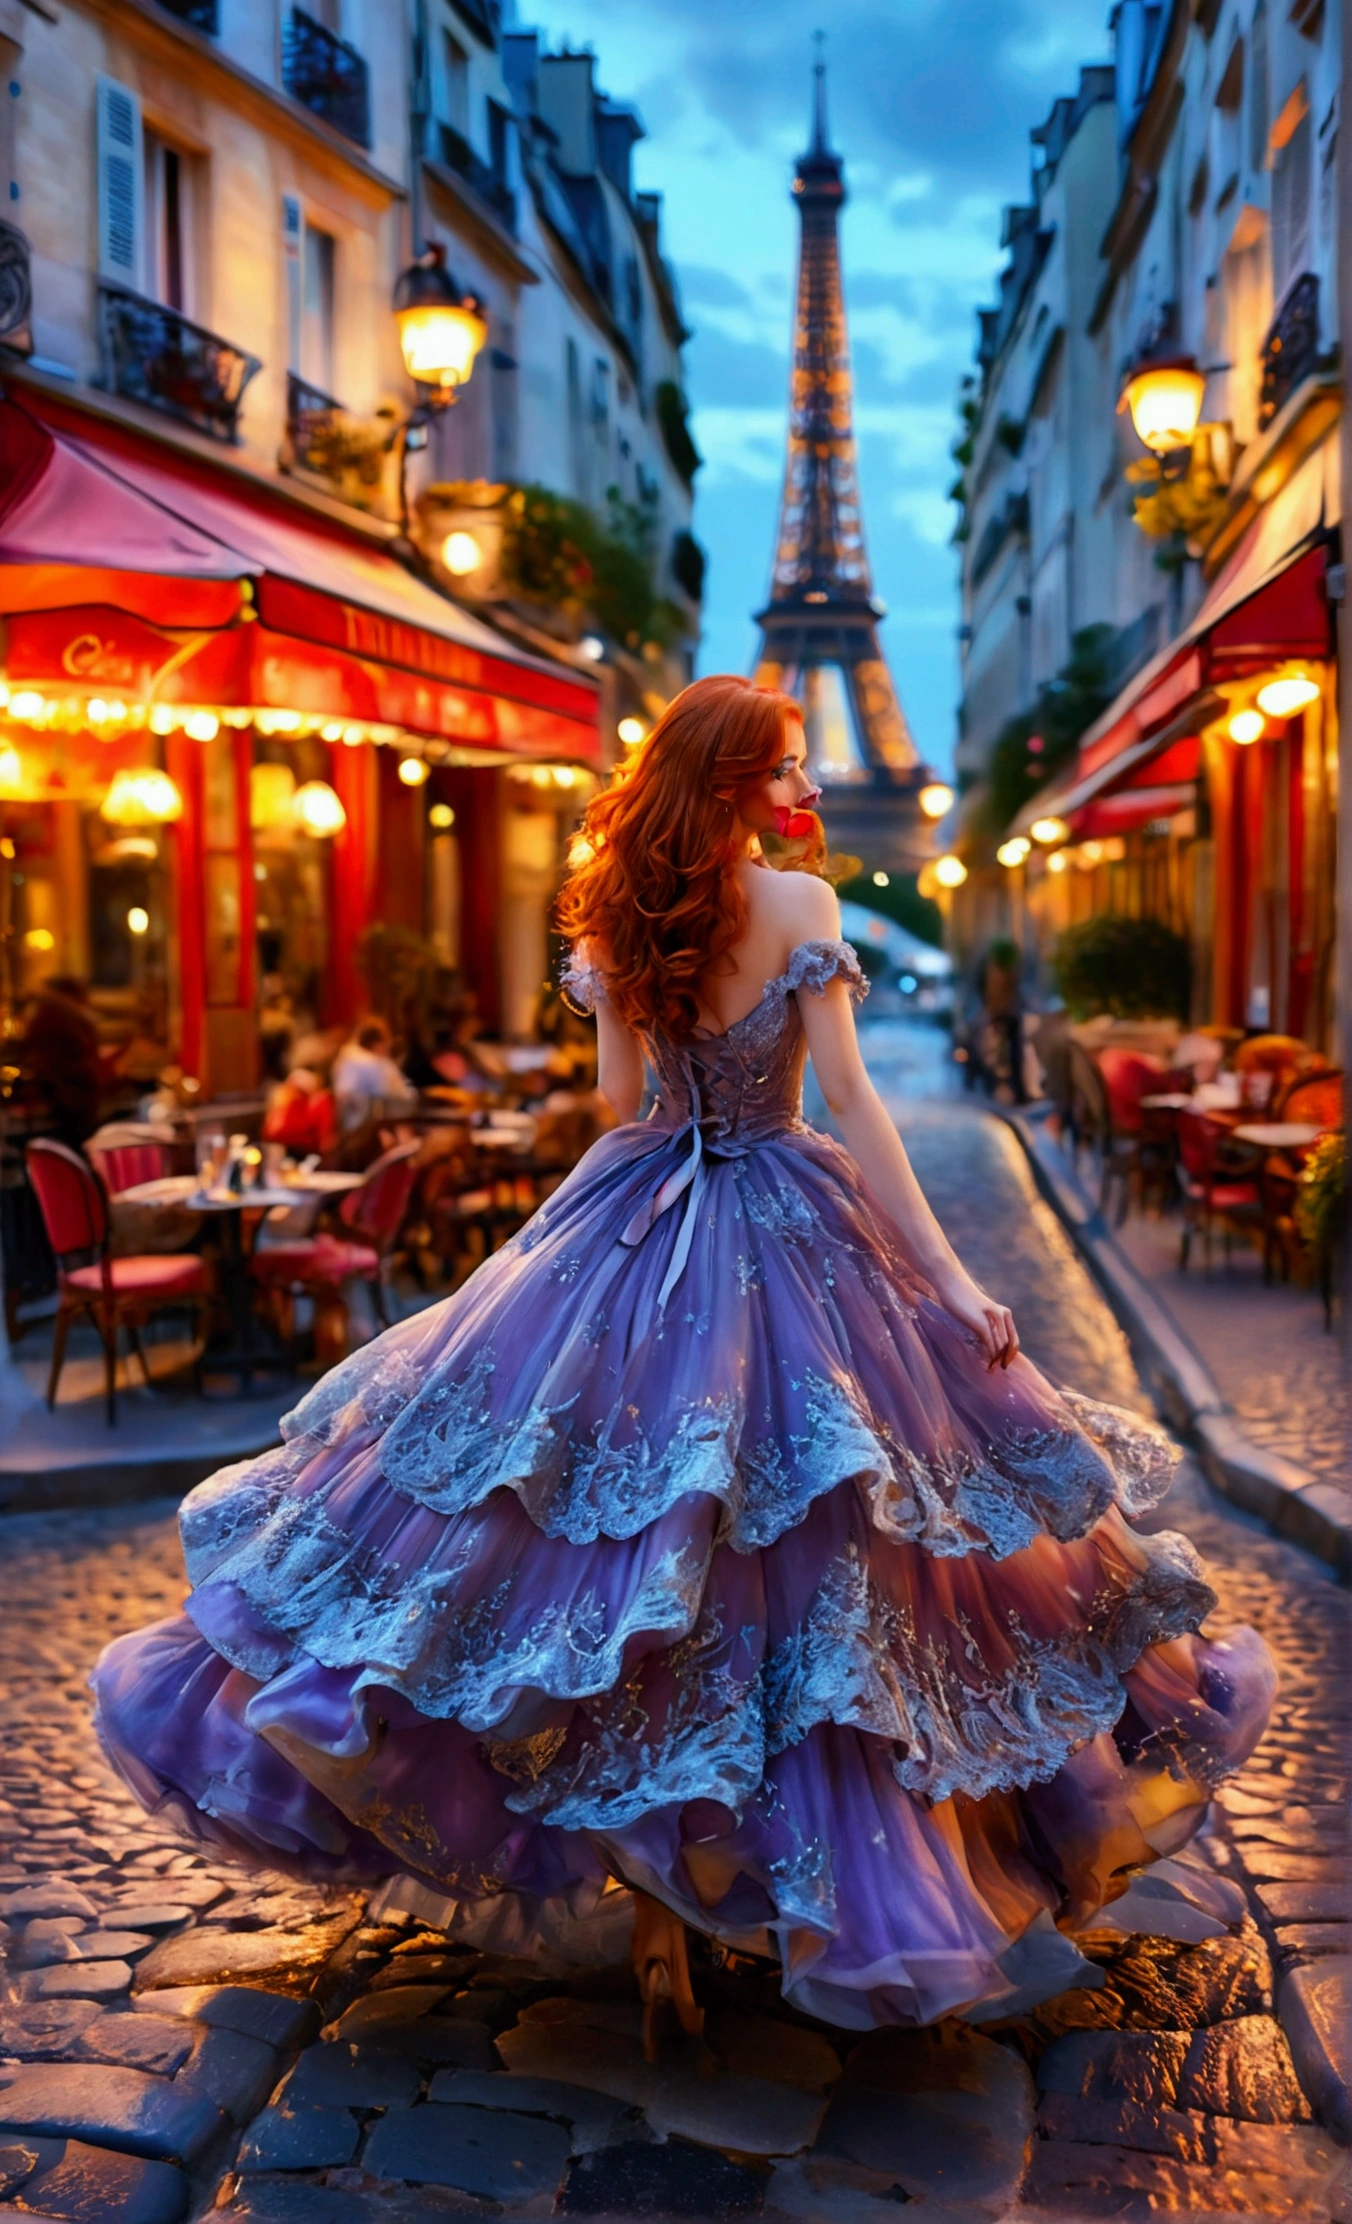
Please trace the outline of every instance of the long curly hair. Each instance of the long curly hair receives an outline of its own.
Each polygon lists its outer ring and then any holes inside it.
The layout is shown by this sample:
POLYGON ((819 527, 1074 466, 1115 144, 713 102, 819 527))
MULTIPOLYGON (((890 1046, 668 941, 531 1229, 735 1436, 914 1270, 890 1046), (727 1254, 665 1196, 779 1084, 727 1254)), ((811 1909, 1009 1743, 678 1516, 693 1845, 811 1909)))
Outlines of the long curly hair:
POLYGON ((585 937, 605 977, 607 1002, 622 1020, 642 1033, 657 1027, 675 1040, 689 1039, 699 1023, 698 982, 745 933, 748 906, 733 867, 740 854, 737 804, 775 769, 785 753, 785 719, 802 717, 794 699, 731 674, 698 679, 677 695, 649 734, 587 808, 558 906, 559 929, 573 942, 585 937))

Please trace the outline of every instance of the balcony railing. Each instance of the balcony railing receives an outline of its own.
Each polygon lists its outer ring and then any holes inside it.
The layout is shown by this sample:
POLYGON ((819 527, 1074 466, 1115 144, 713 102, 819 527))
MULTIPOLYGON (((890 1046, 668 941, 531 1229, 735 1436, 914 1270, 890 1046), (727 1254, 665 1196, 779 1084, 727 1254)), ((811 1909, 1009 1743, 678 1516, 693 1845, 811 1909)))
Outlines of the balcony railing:
POLYGON ((168 13, 184 24, 210 37, 217 37, 219 29, 218 0, 159 0, 159 5, 168 13))
POLYGON ((1317 366, 1319 355, 1319 280, 1313 273, 1303 273, 1289 289, 1273 321, 1261 351, 1262 374, 1258 418, 1259 430, 1265 430, 1297 387, 1317 366))
POLYGON ((288 373, 286 437, 279 462, 286 471, 300 471, 325 481, 329 489, 343 500, 365 509, 380 509, 385 489, 388 459, 398 440, 398 424, 390 419, 362 419, 355 416, 333 397, 292 373, 288 373))
POLYGON ((165 412, 222 441, 233 443, 238 440, 238 417, 245 388, 261 367, 259 360, 166 307, 124 289, 106 285, 101 288, 101 326, 105 383, 112 391, 165 412))
POLYGON ((29 240, 15 227, 0 221, 0 346, 26 355, 31 352, 31 252, 29 240))
POLYGON ((371 143, 368 65, 362 55, 301 9, 294 8, 283 32, 282 75, 285 90, 304 107, 360 146, 368 149, 371 143))
POLYGON ((517 229, 517 209, 516 196, 493 167, 478 155, 465 137, 446 123, 439 126, 441 158, 442 164, 464 179, 478 198, 487 204, 509 232, 515 237, 517 229))

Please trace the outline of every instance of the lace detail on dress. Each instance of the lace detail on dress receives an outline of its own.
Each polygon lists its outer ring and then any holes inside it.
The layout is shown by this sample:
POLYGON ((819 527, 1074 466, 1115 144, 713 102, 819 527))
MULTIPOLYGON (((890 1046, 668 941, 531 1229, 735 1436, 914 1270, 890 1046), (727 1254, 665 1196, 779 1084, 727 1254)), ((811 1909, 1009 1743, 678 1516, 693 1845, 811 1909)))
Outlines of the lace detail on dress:
POLYGON ((1089 1398, 1077 1392, 1062 1389, 1061 1400, 1085 1434, 1100 1447, 1109 1460, 1116 1478, 1118 1502, 1129 1517, 1149 1512, 1167 1493, 1183 1455, 1182 1448, 1157 1424, 1122 1409, 1089 1398))
POLYGON ((791 954, 786 971, 769 985, 795 991, 804 988, 819 996, 838 975, 846 980, 852 1003, 860 1004, 869 993, 869 984, 853 947, 844 940, 825 938, 799 944, 791 954))

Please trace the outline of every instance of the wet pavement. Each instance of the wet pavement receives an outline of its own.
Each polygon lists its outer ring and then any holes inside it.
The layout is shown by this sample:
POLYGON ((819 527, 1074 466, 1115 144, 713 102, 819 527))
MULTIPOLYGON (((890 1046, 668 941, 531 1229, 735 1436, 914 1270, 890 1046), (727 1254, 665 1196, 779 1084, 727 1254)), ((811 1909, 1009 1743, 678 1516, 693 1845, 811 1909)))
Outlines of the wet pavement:
MULTIPOLYGON (((843 2034, 784 2010, 772 1971, 697 1955, 696 1985, 709 2013, 704 2044, 670 2039, 656 2070, 643 2062, 629 1974, 614 1958, 571 1970, 448 1947, 419 1892, 394 1886, 373 1901, 239 1871, 188 1849, 135 1807, 102 1761, 90 1731, 85 1675, 107 1637, 175 1607, 184 1586, 170 1505, 8 1518, 0 1527, 8 1610, 0 1626, 0 1913, 6 1957, 0 2006, 0 2214, 164 2224, 210 2211, 243 2224, 357 2224, 463 2215, 820 2219, 822 2224, 893 2224, 900 2205, 935 2219, 1139 2218, 1157 2214, 1352 2220, 1338 2148, 1302 2089, 1275 2000, 1292 1967, 1331 1974, 1346 1966, 1346 1598, 1319 1564, 1218 1501, 1188 1462, 1161 1519, 1194 1537, 1221 1598, 1212 1627, 1252 1620, 1276 1653, 1283 1682, 1271 1730, 1175 1873, 1171 1919, 1191 1940, 1099 1930, 1082 1943, 1102 1979, 1008 2023, 916 2033, 843 2034)), ((1013 1137, 964 1099, 921 1107, 897 1102, 920 1175, 972 1270, 1014 1307, 1029 1351, 1047 1371, 1090 1392, 1143 1406, 1125 1343, 1031 1180, 1013 1137)), ((903 1046, 904 1080, 925 1067, 913 1043, 903 1046)), ((874 1059, 884 1086, 898 1079, 880 1041, 874 1059)))

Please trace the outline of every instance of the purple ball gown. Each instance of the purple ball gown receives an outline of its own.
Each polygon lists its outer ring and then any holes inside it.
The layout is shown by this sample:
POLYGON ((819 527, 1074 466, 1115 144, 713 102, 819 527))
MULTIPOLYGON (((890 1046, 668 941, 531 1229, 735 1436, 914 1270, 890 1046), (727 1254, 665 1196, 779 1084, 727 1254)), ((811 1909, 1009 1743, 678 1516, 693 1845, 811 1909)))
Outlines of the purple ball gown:
MULTIPOLYGON (((866 985, 847 944, 813 940, 725 1035, 647 1045, 659 1092, 653 1116, 603 1135, 532 1220, 450 1299, 397 1325, 328 1374, 285 1422, 280 1449, 223 1471, 187 1496, 180 1526, 192 1590, 184 1615, 112 1643, 95 1670, 100 1735, 136 1795, 200 1839, 316 1879, 410 1874, 453 1896, 465 1921, 496 1901, 496 1944, 535 1939, 623 1878, 735 1948, 778 1955, 789 1999, 840 2026, 922 2021, 1062 1989, 1080 1963, 1063 1935, 1196 1829, 1212 1788, 1253 1749, 1271 1703, 1272 1668, 1252 1631, 1210 1643, 1195 1633, 1214 1600, 1187 1540, 1128 1526, 1167 1486, 1174 1455, 1158 1429, 1049 1385, 1025 1358, 991 1373, 975 1341, 921 1283, 845 1152, 800 1117, 805 1048, 797 1000, 842 976, 858 998, 866 985)), ((575 959, 569 984, 588 1003, 600 985, 575 959)))

